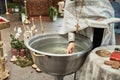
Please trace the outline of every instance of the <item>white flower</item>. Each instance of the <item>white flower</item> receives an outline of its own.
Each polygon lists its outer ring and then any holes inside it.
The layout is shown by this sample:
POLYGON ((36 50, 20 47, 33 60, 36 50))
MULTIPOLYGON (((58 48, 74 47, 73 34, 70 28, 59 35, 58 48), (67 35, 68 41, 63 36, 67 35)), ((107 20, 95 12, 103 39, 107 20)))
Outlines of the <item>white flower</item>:
POLYGON ((17 30, 16 29, 16 25, 14 28, 15 33, 17 30))
POLYGON ((18 27, 17 32, 18 33, 22 33, 22 31, 21 27, 18 27))
POLYGON ((20 33, 16 33, 15 36, 16 40, 17 39, 20 37, 20 33))

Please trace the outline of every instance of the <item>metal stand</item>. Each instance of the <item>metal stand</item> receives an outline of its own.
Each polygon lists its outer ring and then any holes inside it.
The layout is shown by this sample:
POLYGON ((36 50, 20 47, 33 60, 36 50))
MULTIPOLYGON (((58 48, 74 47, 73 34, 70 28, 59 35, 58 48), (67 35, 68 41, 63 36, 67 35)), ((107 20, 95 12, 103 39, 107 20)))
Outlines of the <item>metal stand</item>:
POLYGON ((54 80, 63 80, 63 77, 65 76, 54 76, 54 80))

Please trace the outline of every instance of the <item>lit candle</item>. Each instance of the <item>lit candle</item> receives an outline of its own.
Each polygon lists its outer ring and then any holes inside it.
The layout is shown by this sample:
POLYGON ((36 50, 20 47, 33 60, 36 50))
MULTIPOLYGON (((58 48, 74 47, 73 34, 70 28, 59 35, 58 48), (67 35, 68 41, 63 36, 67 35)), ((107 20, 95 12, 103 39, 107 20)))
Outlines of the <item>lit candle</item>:
POLYGON ((35 34, 35 29, 34 18, 32 18, 32 27, 31 28, 33 37, 35 34))
POLYGON ((35 29, 34 18, 32 18, 32 25, 31 30, 34 31, 35 29))
POLYGON ((40 25, 42 33, 44 33, 44 30, 42 22, 41 16, 39 17, 40 19, 40 25))
POLYGON ((32 18, 32 25, 34 25, 34 18, 32 18))
POLYGON ((6 10, 6 14, 10 14, 8 12, 7 4, 7 0, 5 0, 5 4, 6 10))
POLYGON ((26 4, 26 0, 24 0, 25 10, 25 14, 27 17, 27 11, 26 4))

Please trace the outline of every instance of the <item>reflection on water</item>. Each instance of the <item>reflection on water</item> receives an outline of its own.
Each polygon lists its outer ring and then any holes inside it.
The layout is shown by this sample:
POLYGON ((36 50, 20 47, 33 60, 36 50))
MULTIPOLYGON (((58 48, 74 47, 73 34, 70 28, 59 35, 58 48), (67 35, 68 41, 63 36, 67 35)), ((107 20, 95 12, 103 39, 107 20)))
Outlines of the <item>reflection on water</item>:
MULTIPOLYGON (((66 54, 67 45, 69 44, 66 43, 53 43, 44 45, 38 47, 37 50, 50 53, 59 54, 66 54)), ((75 48, 74 52, 72 53, 79 52, 84 49, 80 48, 82 47, 76 45, 75 48)))

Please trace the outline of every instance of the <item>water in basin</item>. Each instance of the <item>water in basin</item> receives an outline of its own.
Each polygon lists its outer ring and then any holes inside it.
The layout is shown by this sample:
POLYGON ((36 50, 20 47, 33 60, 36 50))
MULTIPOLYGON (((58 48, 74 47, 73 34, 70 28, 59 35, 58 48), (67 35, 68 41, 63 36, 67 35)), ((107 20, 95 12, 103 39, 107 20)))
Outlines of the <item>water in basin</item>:
MULTIPOLYGON (((37 50, 49 53, 60 54, 66 54, 66 50, 68 45, 67 43, 50 43, 48 44, 47 44, 40 46, 36 48, 37 50)), ((80 52, 82 50, 83 50, 80 46, 76 45, 75 44, 75 49, 73 53, 80 52)))

